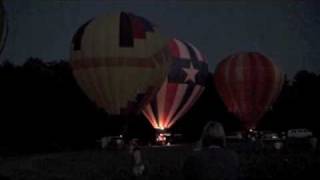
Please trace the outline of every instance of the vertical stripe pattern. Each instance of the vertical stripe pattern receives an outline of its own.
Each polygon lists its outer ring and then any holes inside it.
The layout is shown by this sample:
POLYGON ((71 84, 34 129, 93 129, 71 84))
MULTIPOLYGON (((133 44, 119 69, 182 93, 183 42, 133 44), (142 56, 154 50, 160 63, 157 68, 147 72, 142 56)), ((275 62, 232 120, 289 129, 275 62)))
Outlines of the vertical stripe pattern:
MULTIPOLYGON (((77 30, 72 39, 72 44, 70 62, 74 76, 79 85, 92 101, 96 102, 97 106, 101 107, 111 114, 129 114, 139 112, 157 91, 160 88, 168 73, 169 66, 173 59, 167 46, 169 39, 162 36, 159 33, 148 20, 130 13, 123 12, 112 14, 107 14, 95 17, 84 24, 77 30)), ((147 114, 150 119, 154 119, 151 114, 147 114)), ((153 120, 155 124, 157 120, 153 120)), ((163 108, 159 110, 163 111, 163 108)))
POLYGON ((245 129, 255 128, 258 122, 277 98, 282 88, 284 77, 277 66, 270 60, 262 54, 254 52, 245 52, 231 55, 224 59, 216 68, 214 76, 214 83, 219 94, 230 112, 234 113, 241 121, 245 129))
POLYGON ((205 89, 205 80, 208 74, 208 65, 204 57, 197 48, 194 47, 191 43, 185 42, 175 39, 173 39, 168 46, 172 56, 175 60, 171 65, 168 76, 154 99, 144 108, 143 113, 155 129, 167 129, 174 125, 176 121, 180 119, 185 113, 187 113, 205 89), (190 80, 188 76, 193 76, 194 80, 190 80))

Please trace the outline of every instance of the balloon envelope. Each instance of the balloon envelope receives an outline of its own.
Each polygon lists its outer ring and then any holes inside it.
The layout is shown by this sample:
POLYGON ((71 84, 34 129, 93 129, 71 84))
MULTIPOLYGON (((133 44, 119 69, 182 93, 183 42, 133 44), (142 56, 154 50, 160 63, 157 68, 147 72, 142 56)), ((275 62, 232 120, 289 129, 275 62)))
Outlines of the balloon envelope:
POLYGON ((205 89, 205 83, 208 73, 208 65, 204 56, 192 44, 175 39, 173 39, 168 46, 172 57, 174 57, 174 61, 170 67, 170 70, 168 76, 157 94, 143 110, 144 114, 155 129, 168 129, 182 116, 190 109, 205 89))
POLYGON ((108 112, 115 115, 132 113, 137 112, 160 87, 166 76, 171 59, 167 46, 168 40, 160 35, 157 30, 148 20, 130 13, 121 12, 116 14, 98 16, 81 26, 75 34, 72 41, 71 62, 74 76, 80 86, 89 97, 92 100, 96 102, 98 106, 103 108, 108 112))
POLYGON ((217 90, 223 100, 229 111, 235 114, 240 120, 246 129, 255 128, 258 122, 267 110, 273 103, 280 93, 284 81, 284 77, 277 66, 272 61, 262 54, 255 52, 245 52, 241 53, 237 53, 229 56, 222 61, 216 68, 214 76, 214 82, 217 90))

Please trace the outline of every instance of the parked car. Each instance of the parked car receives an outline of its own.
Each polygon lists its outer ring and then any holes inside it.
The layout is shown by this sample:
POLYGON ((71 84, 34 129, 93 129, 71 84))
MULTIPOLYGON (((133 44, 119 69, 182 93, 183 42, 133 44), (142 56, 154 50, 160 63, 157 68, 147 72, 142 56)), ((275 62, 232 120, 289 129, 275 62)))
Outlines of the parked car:
POLYGON ((122 135, 118 136, 107 136, 103 137, 99 140, 96 141, 101 144, 101 148, 104 149, 120 149, 124 147, 124 143, 122 135))
POLYGON ((310 130, 303 128, 299 129, 292 129, 288 130, 287 135, 288 138, 305 138, 312 137, 313 134, 312 133, 310 130))
POLYGON ((225 137, 228 139, 233 140, 241 140, 243 137, 241 133, 242 132, 233 132, 229 134, 225 137))
POLYGON ((278 134, 274 132, 266 132, 262 134, 262 140, 271 141, 276 141, 280 140, 280 138, 278 134))

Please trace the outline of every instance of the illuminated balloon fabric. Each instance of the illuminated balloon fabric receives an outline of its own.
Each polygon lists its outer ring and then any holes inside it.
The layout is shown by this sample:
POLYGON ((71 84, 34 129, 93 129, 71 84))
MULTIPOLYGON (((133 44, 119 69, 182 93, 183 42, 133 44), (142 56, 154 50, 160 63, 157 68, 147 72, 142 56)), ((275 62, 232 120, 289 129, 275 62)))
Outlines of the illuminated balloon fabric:
POLYGON ((110 15, 100 16, 87 22, 78 29, 74 36, 72 41, 71 64, 74 76, 80 86, 89 97, 92 100, 96 102, 98 106, 104 108, 108 113, 116 115, 134 113, 141 109, 148 100, 150 94, 155 94, 166 77, 171 58, 167 47, 169 40, 162 37, 148 20, 130 13, 121 12, 110 15))
POLYGON ((202 54, 192 44, 175 39, 173 39, 169 45, 171 54, 174 58, 174 61, 170 67, 170 70, 167 78, 157 94, 154 98, 143 110, 143 112, 154 128, 159 129, 168 129, 183 115, 189 110, 199 97, 204 90, 205 83, 208 73, 208 65, 206 60, 202 54))
POLYGON ((5 11, 2 0, 0 0, 0 55, 2 51, 4 47, 4 46, 7 36, 7 32, 8 28, 5 15, 5 11))
POLYGON ((258 121, 259 121, 266 111, 274 102, 280 93, 284 81, 284 77, 277 66, 265 56, 259 53, 253 52, 245 52, 243 53, 238 53, 230 56, 223 60, 217 67, 214 76, 214 81, 218 92, 222 98, 229 111, 235 114, 240 120, 246 129, 255 128, 258 121))

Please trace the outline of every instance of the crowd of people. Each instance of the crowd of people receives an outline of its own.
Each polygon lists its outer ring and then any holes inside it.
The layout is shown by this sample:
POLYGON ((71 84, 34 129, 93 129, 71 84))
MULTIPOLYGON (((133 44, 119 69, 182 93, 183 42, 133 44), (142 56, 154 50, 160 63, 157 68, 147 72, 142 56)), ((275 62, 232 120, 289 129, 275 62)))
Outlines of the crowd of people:
MULTIPOLYGON (((200 138, 196 145, 190 154, 184 160, 182 170, 183 178, 186 180, 208 180, 213 179, 217 180, 221 179, 226 180, 232 180, 239 179, 240 175, 240 163, 238 155, 236 151, 232 150, 226 146, 226 136, 224 128, 222 124, 218 122, 209 121, 204 127, 200 138)), ((132 173, 133 179, 144 179, 147 175, 147 168, 144 163, 143 155, 136 141, 133 141, 130 145, 129 151, 133 161, 132 166, 132 173)), ((312 149, 317 149, 317 138, 313 137, 309 139, 312 149)), ((278 143, 281 141, 275 141, 273 148, 277 151, 281 149, 284 144, 278 143)), ((258 138, 254 142, 256 143, 260 142, 258 138)))
MULTIPOLYGON (((190 155, 185 159, 182 170, 183 175, 185 180, 207 180, 211 179, 222 180, 233 180, 238 179, 240 171, 238 155, 233 151, 226 148, 226 138, 224 129, 222 125, 218 122, 208 122, 204 128, 200 139, 190 155)), ((138 145, 135 141, 130 143, 129 152, 132 157, 132 175, 133 179, 145 179, 146 169, 142 155, 141 150, 138 145)))

